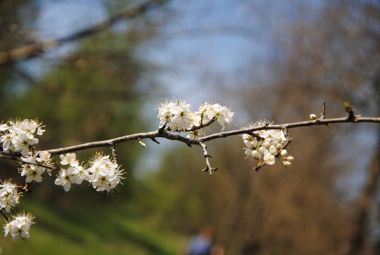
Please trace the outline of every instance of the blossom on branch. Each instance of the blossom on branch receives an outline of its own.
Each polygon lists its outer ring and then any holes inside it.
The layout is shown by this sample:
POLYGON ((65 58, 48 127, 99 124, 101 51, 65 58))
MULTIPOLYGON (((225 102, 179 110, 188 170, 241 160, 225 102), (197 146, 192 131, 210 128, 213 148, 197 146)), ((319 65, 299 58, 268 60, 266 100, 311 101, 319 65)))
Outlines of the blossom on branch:
POLYGON ((188 137, 193 139, 201 137, 204 133, 203 127, 208 125, 217 120, 224 130, 225 126, 231 123, 234 113, 228 108, 219 104, 213 104, 205 103, 199 107, 198 111, 194 113, 190 111, 190 105, 184 101, 180 100, 176 100, 174 101, 166 102, 161 104, 158 109, 158 117, 160 121, 160 127, 167 125, 170 131, 176 131, 180 132, 183 131, 190 131, 188 137), (198 132, 194 132, 198 130, 198 132))
POLYGON ((61 168, 55 181, 55 185, 63 186, 64 189, 67 193, 70 189, 72 184, 80 184, 83 182, 85 175, 85 169, 81 166, 80 165, 78 160, 76 160, 76 154, 74 153, 68 153, 65 155, 60 155, 61 160, 60 164, 64 166, 68 166, 68 168, 61 168))
MULTIPOLYGON (((294 158, 287 153, 286 147, 289 143, 289 139, 284 131, 279 129, 270 129, 268 130, 262 130, 253 132, 252 135, 247 134, 243 134, 242 137, 244 145, 245 145, 244 152, 247 157, 252 157, 258 161, 257 169, 265 165, 275 165, 276 157, 279 158, 284 166, 290 166, 291 162, 294 158)), ((258 125, 260 125, 261 121, 258 125)))
POLYGON ((21 121, 18 120, 14 121, 9 121, 6 123, 0 125, 0 141, 2 144, 2 150, 5 152, 20 152, 23 156, 27 156, 29 154, 31 147, 39 142, 38 138, 35 136, 40 136, 46 131, 42 128, 42 124, 34 120, 25 119, 21 121))
POLYGON ((223 106, 219 104, 211 104, 205 103, 200 106, 198 111, 197 113, 200 117, 202 124, 208 123, 209 122, 213 119, 215 118, 222 127, 225 128, 227 124, 231 124, 234 113, 227 107, 223 106))
POLYGON ((185 102, 187 101, 177 100, 175 101, 167 102, 160 105, 159 112, 158 116, 160 120, 160 126, 167 124, 171 131, 184 131, 191 128, 194 122, 194 118, 193 114, 190 110, 190 105, 185 102))
POLYGON ((117 163, 117 162, 111 160, 109 156, 105 156, 98 154, 92 159, 90 163, 90 167, 87 169, 87 173, 86 180, 90 182, 96 191, 106 191, 108 192, 115 188, 122 180, 123 171, 117 163))
POLYGON ((68 153, 65 155, 60 155, 60 160, 61 158, 60 164, 65 166, 67 165, 75 167, 79 165, 79 163, 76 159, 76 154, 74 153, 68 153))
POLYGON ((21 176, 25 176, 26 177, 25 182, 28 183, 33 182, 31 181, 37 182, 41 182, 42 180, 42 174, 46 172, 47 171, 50 176, 51 170, 51 169, 53 165, 50 153, 45 151, 40 151, 33 155, 31 154, 20 158, 24 161, 20 168, 21 176))
POLYGON ((34 218, 31 214, 27 214, 23 213, 12 217, 14 218, 4 226, 4 232, 5 236, 11 235, 13 240, 24 239, 29 238, 30 236, 29 232, 31 225, 35 223, 33 222, 34 218))
POLYGON ((14 184, 9 181, 4 181, 0 186, 0 209, 3 210, 3 209, 8 213, 10 212, 11 208, 15 207, 19 202, 19 199, 21 195, 18 191, 17 185, 14 184))

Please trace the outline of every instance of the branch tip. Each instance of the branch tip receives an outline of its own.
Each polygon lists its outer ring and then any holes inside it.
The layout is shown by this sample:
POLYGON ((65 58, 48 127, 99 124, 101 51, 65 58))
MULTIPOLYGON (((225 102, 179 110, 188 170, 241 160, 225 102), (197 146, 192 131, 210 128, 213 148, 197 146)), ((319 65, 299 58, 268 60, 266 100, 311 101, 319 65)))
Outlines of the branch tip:
POLYGON ((159 144, 161 143, 154 137, 153 137, 151 138, 150 138, 154 143, 159 144))
POLYGON ((319 119, 322 120, 326 118, 326 103, 324 102, 323 101, 322 106, 320 117, 319 119))

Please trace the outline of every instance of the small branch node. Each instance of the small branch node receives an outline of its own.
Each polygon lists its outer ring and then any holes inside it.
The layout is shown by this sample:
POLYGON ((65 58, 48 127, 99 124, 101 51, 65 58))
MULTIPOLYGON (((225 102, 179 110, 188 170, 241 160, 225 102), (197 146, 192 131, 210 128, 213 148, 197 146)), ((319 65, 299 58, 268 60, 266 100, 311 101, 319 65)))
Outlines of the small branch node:
POLYGON ((164 123, 161 127, 160 126, 158 130, 159 134, 163 134, 165 131, 167 124, 168 123, 164 123))
POLYGON ((112 158, 115 163, 117 163, 118 159, 117 161, 118 157, 117 154, 116 145, 114 144, 112 144, 111 149, 112 158))
POLYGON ((348 113, 347 120, 348 121, 352 122, 356 122, 356 120, 357 120, 353 110, 349 102, 347 101, 345 101, 344 104, 345 111, 348 113))
POLYGON ((200 142, 199 145, 202 149, 206 164, 206 167, 201 171, 209 172, 210 175, 212 175, 214 171, 217 171, 217 168, 214 168, 212 167, 209 159, 212 157, 208 152, 207 147, 204 143, 200 142))
POLYGON ((326 118, 326 103, 324 102, 323 101, 322 106, 320 117, 319 119, 322 120, 326 118))

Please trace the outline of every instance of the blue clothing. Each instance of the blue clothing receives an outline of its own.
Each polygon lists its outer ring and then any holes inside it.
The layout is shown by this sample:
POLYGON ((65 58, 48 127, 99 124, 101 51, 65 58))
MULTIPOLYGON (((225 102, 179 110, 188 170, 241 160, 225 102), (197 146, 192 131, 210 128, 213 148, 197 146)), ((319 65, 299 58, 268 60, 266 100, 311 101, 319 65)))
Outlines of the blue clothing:
POLYGON ((209 255, 211 251, 212 245, 212 244, 211 240, 208 239, 201 235, 194 237, 191 241, 189 246, 188 255, 209 255))

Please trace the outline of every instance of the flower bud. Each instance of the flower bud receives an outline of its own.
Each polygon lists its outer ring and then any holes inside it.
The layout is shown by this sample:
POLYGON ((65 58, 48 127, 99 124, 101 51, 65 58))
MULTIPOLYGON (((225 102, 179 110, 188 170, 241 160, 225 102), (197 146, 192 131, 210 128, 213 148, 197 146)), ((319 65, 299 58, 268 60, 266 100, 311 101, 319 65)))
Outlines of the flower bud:
POLYGON ((289 155, 289 156, 284 157, 285 160, 288 161, 293 161, 294 159, 294 157, 289 155))
POLYGON ((280 151, 282 152, 280 153, 282 157, 288 156, 287 155, 287 151, 288 150, 284 149, 280 151))
POLYGON ((286 167, 291 166, 292 163, 289 161, 282 161, 282 164, 286 167))
POLYGON ((251 153, 252 157, 257 160, 260 159, 260 155, 258 151, 257 150, 253 150, 251 153))
POLYGON ((317 117, 317 115, 315 114, 310 114, 309 117, 311 120, 315 120, 317 117))

